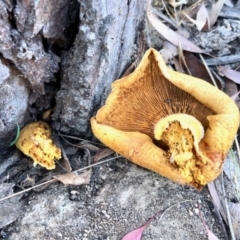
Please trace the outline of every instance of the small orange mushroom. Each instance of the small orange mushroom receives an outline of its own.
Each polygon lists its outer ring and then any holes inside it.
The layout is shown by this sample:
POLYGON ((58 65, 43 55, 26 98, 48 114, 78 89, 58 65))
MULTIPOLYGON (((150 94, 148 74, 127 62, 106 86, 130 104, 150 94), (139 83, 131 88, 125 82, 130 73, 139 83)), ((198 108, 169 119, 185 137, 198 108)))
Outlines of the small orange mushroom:
POLYGON ((221 172, 224 159, 232 144, 239 125, 239 111, 234 102, 224 93, 205 81, 172 70, 166 66, 159 52, 150 48, 145 54, 140 64, 132 74, 116 81, 112 85, 112 91, 108 97, 105 104, 91 120, 91 125, 94 135, 106 145, 136 164, 160 174, 178 183, 191 185, 200 190, 208 182, 213 181, 221 172))
POLYGON ((34 162, 34 165, 38 164, 45 168, 49 170, 51 169, 55 169, 55 160, 59 160, 61 157, 61 150, 56 146, 54 144, 51 138, 51 134, 52 132, 50 127, 47 123, 42 121, 37 121, 39 122, 34 122, 27 125, 21 130, 19 139, 16 143, 16 147, 26 155, 32 158, 34 162))

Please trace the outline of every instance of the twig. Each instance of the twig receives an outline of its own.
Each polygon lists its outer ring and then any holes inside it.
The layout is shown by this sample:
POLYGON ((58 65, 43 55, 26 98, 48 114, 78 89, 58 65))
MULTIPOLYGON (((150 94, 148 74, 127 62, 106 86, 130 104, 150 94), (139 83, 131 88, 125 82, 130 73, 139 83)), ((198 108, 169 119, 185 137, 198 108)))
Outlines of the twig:
POLYGON ((217 80, 218 78, 219 83, 220 81, 221 87, 221 89, 222 91, 225 86, 226 85, 221 76, 217 74, 214 70, 211 69, 212 74, 214 75, 217 80))
POLYGON ((239 163, 240 165, 240 148, 239 143, 237 137, 237 136, 236 134, 234 141, 237 149, 239 163))
POLYGON ((220 13, 219 16, 222 17, 229 19, 229 18, 232 19, 240 19, 240 10, 239 8, 235 8, 231 7, 223 6, 223 8, 222 8, 220 13))
POLYGON ((224 209, 222 205, 218 194, 215 186, 214 182, 211 182, 207 184, 208 188, 208 190, 212 198, 212 202, 215 207, 216 205, 216 207, 221 214, 223 219, 224 219, 225 222, 227 222, 227 217, 224 211, 224 209))
POLYGON ((160 11, 157 10, 153 8, 151 8, 152 12, 159 17, 167 22, 176 30, 177 30, 177 25, 173 20, 169 18, 164 14, 160 11))
POLYGON ((239 62, 240 60, 240 54, 236 54, 238 55, 232 55, 217 57, 209 59, 205 59, 205 61, 208 66, 217 65, 224 65, 232 63, 239 62))
POLYGON ((214 209, 216 214, 223 229, 224 235, 226 240, 228 239, 226 229, 224 224, 223 221, 227 222, 227 217, 224 211, 224 209, 222 205, 218 194, 215 186, 214 182, 211 182, 207 184, 209 192, 211 196, 213 205, 214 205, 214 209))
POLYGON ((225 225, 224 224, 223 219, 220 212, 219 211, 216 205, 213 203, 214 207, 214 210, 219 221, 222 228, 225 240, 228 240, 228 237, 225 225))
POLYGON ((211 72, 206 64, 206 62, 202 55, 200 54, 199 54, 202 61, 210 77, 212 81, 214 86, 218 88, 217 84, 214 78, 215 77, 213 77, 211 72))
POLYGON ((184 201, 176 203, 177 204, 174 204, 166 209, 162 214, 158 222, 160 222, 161 221, 163 217, 166 213, 168 211, 172 208, 178 205, 186 202, 191 202, 196 201, 198 200, 184 200, 184 201))
POLYGON ((97 144, 95 145, 106 146, 104 144, 98 143, 91 141, 81 138, 68 135, 62 134, 59 132, 57 133, 62 137, 67 137, 68 138, 77 140, 82 141, 86 141, 87 142, 97 144))

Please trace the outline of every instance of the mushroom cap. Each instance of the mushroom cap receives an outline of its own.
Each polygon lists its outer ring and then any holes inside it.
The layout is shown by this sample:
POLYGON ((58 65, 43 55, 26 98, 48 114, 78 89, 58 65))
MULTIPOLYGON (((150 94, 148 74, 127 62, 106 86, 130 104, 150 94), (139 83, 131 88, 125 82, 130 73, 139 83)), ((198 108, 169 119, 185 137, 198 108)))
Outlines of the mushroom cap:
POLYGON ((112 91, 108 97, 105 104, 91 120, 91 124, 94 135, 106 145, 133 162, 141 166, 154 171, 177 182, 189 184, 199 189, 207 183, 213 180, 220 174, 225 156, 231 146, 238 128, 239 122, 239 112, 235 103, 224 93, 210 84, 200 79, 176 72, 166 66, 159 52, 151 48, 145 54, 139 65, 133 73, 123 78, 116 81, 112 84, 112 91), (191 146, 188 150, 189 155, 185 154, 186 144, 182 144, 182 153, 183 159, 173 161, 172 157, 179 150, 171 141, 181 141, 181 134, 191 142, 191 146), (170 132, 178 131, 179 138, 171 140, 170 132), (184 157, 192 155, 191 160, 185 162, 184 157), (157 129, 157 133, 153 131, 157 129))
POLYGON ((34 162, 34 165, 38 164, 45 168, 49 170, 51 169, 55 169, 55 164, 54 160, 59 160, 61 157, 61 150, 56 146, 54 144, 51 138, 51 134, 52 132, 50 126, 45 122, 41 121, 37 121, 27 125, 21 130, 19 139, 16 143, 16 147, 26 155, 32 158, 34 162))

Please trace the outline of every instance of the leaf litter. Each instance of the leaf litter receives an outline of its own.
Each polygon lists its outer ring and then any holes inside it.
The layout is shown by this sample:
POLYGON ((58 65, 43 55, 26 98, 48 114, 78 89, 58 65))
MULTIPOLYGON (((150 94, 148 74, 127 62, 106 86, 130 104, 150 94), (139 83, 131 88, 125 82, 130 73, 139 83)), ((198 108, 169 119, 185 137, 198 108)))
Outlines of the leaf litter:
MULTIPOLYGON (((22 194, 30 191, 43 186, 47 184, 52 184, 50 183, 56 182, 56 179, 50 179, 50 180, 40 183, 34 186, 23 190, 16 193, 9 194, 4 196, 0 198, 0 203, 8 199, 10 199, 16 196, 18 196, 22 194)), ((103 164, 110 161, 114 160, 118 158, 120 158, 120 156, 116 156, 96 163, 89 165, 91 166, 84 167, 80 169, 74 171, 71 173, 77 173, 92 167, 94 167, 98 165, 103 164)))
POLYGON ((53 178, 54 178, 61 182, 65 185, 78 185, 89 184, 91 177, 92 171, 91 169, 81 174, 75 173, 72 172, 59 175, 54 176, 53 178))
POLYGON ((197 13, 196 18, 196 20, 195 20, 189 16, 185 13, 183 13, 186 18, 188 18, 189 21, 196 25, 196 26, 198 30, 198 31, 202 31, 205 26, 205 29, 209 30, 210 28, 210 23, 209 14, 203 2, 200 8, 197 13))
POLYGON ((205 53, 205 51, 201 49, 187 39, 183 37, 171 29, 156 17, 151 10, 150 6, 147 11, 147 16, 149 21, 152 25, 163 37, 174 45, 176 46, 180 46, 178 45, 181 44, 182 49, 188 51, 198 53, 205 53))

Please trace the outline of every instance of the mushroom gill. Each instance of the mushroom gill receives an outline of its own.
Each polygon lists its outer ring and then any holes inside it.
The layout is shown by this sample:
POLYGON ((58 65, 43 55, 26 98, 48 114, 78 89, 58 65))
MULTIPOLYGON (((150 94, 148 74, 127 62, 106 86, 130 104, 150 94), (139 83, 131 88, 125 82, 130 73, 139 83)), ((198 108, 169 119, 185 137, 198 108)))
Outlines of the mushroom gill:
POLYGON ((98 123, 106 124, 120 130, 127 131, 135 131, 143 133, 153 138, 154 136, 154 126, 158 120, 172 114, 179 113, 184 113, 193 116, 201 122, 205 129, 208 127, 207 116, 215 113, 191 95, 183 90, 177 87, 166 78, 158 65, 153 51, 150 51, 146 60, 150 64, 141 63, 139 67, 141 71, 136 71, 131 75, 114 82, 112 86, 112 91, 115 93, 110 95, 105 106, 97 113, 97 117, 98 123))
POLYGON ((154 171, 177 182, 189 184, 199 189, 203 186, 217 177, 220 173, 224 159, 231 145, 237 130, 239 122, 239 114, 237 106, 227 95, 203 80, 173 71, 166 66, 160 54, 155 49, 149 49, 145 54, 140 64, 133 73, 112 83, 112 91, 108 97, 105 104, 91 120, 92 129, 95 136, 105 144, 114 150, 138 165, 154 171))

